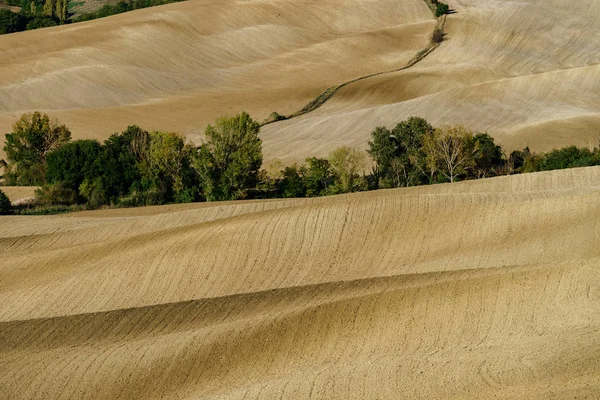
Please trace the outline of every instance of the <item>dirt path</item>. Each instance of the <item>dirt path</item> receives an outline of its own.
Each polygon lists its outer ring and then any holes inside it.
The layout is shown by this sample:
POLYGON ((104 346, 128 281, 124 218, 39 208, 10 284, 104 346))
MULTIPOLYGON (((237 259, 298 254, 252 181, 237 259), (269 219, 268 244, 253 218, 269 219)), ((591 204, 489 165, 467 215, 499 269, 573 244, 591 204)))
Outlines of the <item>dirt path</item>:
MULTIPOLYGON (((430 54, 442 44, 431 41, 428 45, 417 53, 404 67, 371 74, 359 77, 341 84, 333 86, 327 89, 310 102, 302 109, 288 116, 283 116, 279 119, 275 120, 268 120, 261 125, 262 126, 274 123, 283 120, 288 120, 311 112, 319 108, 329 100, 342 88, 353 83, 366 79, 374 77, 406 70, 414 66, 430 54)), ((443 34, 446 22, 446 14, 436 18, 437 22, 434 32, 439 29, 443 34)), ((424 1, 432 11, 435 18, 435 7, 430 1, 424 0, 424 1)))

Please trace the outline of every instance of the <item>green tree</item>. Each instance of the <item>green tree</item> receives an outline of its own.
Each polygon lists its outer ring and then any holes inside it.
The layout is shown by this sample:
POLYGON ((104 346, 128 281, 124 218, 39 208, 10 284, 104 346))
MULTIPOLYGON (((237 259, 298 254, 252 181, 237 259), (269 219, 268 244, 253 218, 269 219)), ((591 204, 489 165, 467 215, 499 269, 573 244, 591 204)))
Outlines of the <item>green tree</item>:
POLYGON ((6 154, 8 162, 5 171, 5 176, 9 184, 30 185, 40 185, 44 183, 45 177, 45 161, 48 154, 53 150, 67 143, 72 135, 65 125, 60 125, 57 120, 52 120, 45 114, 35 112, 30 114, 24 114, 13 126, 13 133, 6 134, 5 145, 3 149, 6 154))
POLYGON ((398 159, 394 164, 394 169, 395 183, 394 187, 403 186, 410 186, 422 183, 431 183, 433 178, 433 171, 427 166, 426 155, 423 149, 425 137, 433 132, 433 127, 423 118, 411 116, 406 120, 399 123, 392 131, 393 136, 395 137, 398 144, 398 159), (422 182, 425 178, 427 182, 422 182))
POLYGON ((101 153, 97 160, 99 167, 102 171, 102 183, 108 199, 115 201, 119 198, 128 194, 133 184, 140 181, 141 177, 132 143, 136 137, 149 135, 138 126, 130 126, 120 134, 112 134, 103 144, 101 153))
POLYGON ((427 156, 427 161, 431 168, 436 170, 453 183, 459 177, 464 175, 474 168, 476 150, 472 133, 464 127, 458 126, 456 127, 449 127, 442 129, 436 129, 425 137, 424 145, 424 149, 427 156))
POLYGON ((11 207, 11 203, 9 199, 5 193, 1 190, 0 191, 0 215, 5 215, 10 213, 11 207))
POLYGON ((329 185, 333 184, 334 178, 330 163, 327 159, 325 159, 314 157, 305 159, 308 165, 307 168, 300 168, 298 172, 302 178, 304 187, 306 191, 306 196, 312 197, 324 195, 327 192, 329 185))
POLYGON ((247 197, 249 190, 255 188, 258 182, 258 173, 262 164, 262 143, 259 137, 260 124, 249 117, 251 116, 244 112, 232 117, 218 119, 214 125, 209 125, 206 129, 206 142, 200 146, 194 165, 199 175, 204 195, 208 201, 238 199, 247 197))
POLYGON ((486 133, 475 135, 473 138, 475 149, 473 175, 476 178, 485 178, 491 176, 497 175, 503 167, 505 163, 501 147, 495 144, 494 139, 486 133))
POLYGON ((6 34, 23 31, 25 30, 27 23, 27 19, 21 15, 13 12, 7 9, 0 9, 0 34, 6 34))
POLYGON ((56 9, 56 15, 63 25, 67 20, 68 18, 68 0, 57 0, 56 9))
POLYGON ((395 166, 394 160, 399 156, 398 151, 398 143, 396 139, 388 129, 384 127, 376 127, 371 134, 372 140, 368 142, 369 148, 367 151, 374 163, 372 173, 374 177, 375 184, 375 188, 395 186, 392 184, 385 184, 391 180, 389 178, 393 175, 392 171, 395 166))
POLYGON ((54 13, 54 5, 53 0, 45 0, 45 2, 43 8, 43 15, 48 17, 52 17, 54 13))
POLYGON ((169 132, 157 132, 150 133, 150 139, 146 161, 141 166, 141 172, 142 178, 146 178, 158 192, 162 195, 165 202, 175 201, 178 202, 190 202, 195 198, 191 187, 191 163, 193 151, 193 147, 185 142, 184 138, 180 134, 169 132))
POLYGON ((335 179, 335 189, 333 189, 335 193, 346 193, 358 191, 366 189, 365 185, 364 172, 367 167, 366 162, 366 157, 364 152, 357 149, 346 146, 342 146, 331 152, 329 159, 335 179))
POLYGON ((96 162, 101 152, 101 144, 94 140, 76 140, 66 144, 48 154, 46 161, 46 180, 48 184, 60 183, 65 187, 77 191, 84 181, 93 182, 100 177, 101 173, 96 162))
POLYGON ((435 13, 436 17, 439 17, 449 12, 449 7, 447 4, 440 2, 438 2, 436 6, 436 10, 435 13))
POLYGON ((524 151, 518 150, 514 150, 509 156, 507 162, 507 173, 510 174, 516 173, 520 173, 524 165, 525 161, 525 156, 524 151))
POLYGON ((283 170, 283 177, 281 183, 280 190, 282 197, 287 198, 306 197, 306 188, 305 188, 302 176, 302 170, 295 165, 291 166, 287 167, 283 170))

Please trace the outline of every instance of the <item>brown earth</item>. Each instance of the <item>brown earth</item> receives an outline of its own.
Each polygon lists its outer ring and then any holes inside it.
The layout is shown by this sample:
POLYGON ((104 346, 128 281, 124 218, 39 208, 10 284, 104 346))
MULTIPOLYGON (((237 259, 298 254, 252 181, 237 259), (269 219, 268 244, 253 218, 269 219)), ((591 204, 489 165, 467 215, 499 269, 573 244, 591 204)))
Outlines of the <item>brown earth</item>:
POLYGON ((433 399, 555 399, 594 398, 600 390, 600 274, 600 168, 593 167, 415 188, 381 191, 314 199, 211 203, 88 212, 44 217, 1 217, 0 222, 0 398, 21 399, 156 399, 160 398, 297 399, 433 399))
POLYGON ((26 187, 10 186, 0 186, 0 190, 4 192, 12 203, 19 203, 34 198, 36 187, 30 187, 24 186, 26 187))

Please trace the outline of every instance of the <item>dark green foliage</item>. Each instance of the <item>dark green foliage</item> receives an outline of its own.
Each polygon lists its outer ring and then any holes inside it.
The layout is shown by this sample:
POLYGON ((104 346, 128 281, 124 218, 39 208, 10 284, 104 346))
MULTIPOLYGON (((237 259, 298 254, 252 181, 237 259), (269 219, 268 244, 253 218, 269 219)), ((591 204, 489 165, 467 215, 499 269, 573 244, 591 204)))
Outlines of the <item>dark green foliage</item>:
POLYGON ((369 147, 368 153, 374 162, 373 170, 375 189, 379 188, 380 185, 384 187, 388 184, 382 184, 382 180, 389 179, 392 171, 392 165, 394 161, 399 155, 399 148, 397 140, 387 128, 383 127, 378 127, 371 133, 372 141, 368 141, 369 147))
POLYGON ((503 155, 501 147, 495 144, 494 139, 486 133, 484 134, 478 134, 473 137, 476 151, 475 156, 475 166, 472 175, 476 178, 483 178, 500 174, 505 165, 505 161, 503 155))
POLYGON ((570 146, 560 149, 556 149, 548 153, 535 155, 531 155, 525 159, 523 170, 525 172, 545 171, 552 170, 600 165, 600 149, 591 150, 584 148, 579 148, 575 146, 570 146))
POLYGON ((207 141, 200 147, 194 164, 199 175, 204 195, 208 201, 219 200, 230 200, 248 197, 248 189, 255 188, 258 182, 258 173, 262 164, 262 142, 258 135, 260 128, 258 122, 252 120, 248 114, 244 112, 233 117, 218 119, 214 125, 208 125, 206 132, 207 141))
POLYGON ((11 203, 6 194, 1 190, 0 191, 0 215, 5 215, 10 213, 11 209, 11 203))
POLYGON ((23 31, 25 30, 28 22, 27 18, 17 13, 15 13, 7 9, 0 9, 0 34, 5 34, 23 31))
POLYGON ((326 159, 312 157, 306 159, 307 165, 302 174, 307 197, 312 197, 321 196, 326 194, 329 186, 333 184, 334 180, 333 173, 329 161, 326 159))
POLYGON ((107 199, 114 201, 128 194, 132 185, 141 180, 141 175, 137 163, 132 144, 135 138, 148 133, 137 126, 129 126, 123 133, 111 135, 105 142, 96 162, 102 168, 102 183, 107 199))
POLYGON ((294 165, 290 167, 286 167, 283 172, 283 178, 280 185, 279 189, 282 197, 287 198, 302 197, 306 197, 306 188, 304 184, 303 177, 303 171, 294 165))
POLYGON ((49 154, 46 161, 46 180, 48 184, 61 183, 64 187, 77 192, 84 181, 87 181, 89 185, 97 179, 101 175, 100 166, 95 163, 101 152, 101 146, 96 140, 78 140, 66 144, 49 154))
POLYGON ((368 152, 375 164, 373 172, 374 177, 373 182, 375 188, 385 188, 418 185, 422 183, 431 182, 432 176, 427 166, 423 149, 423 137, 434 129, 424 118, 411 117, 405 121, 400 122, 392 131, 382 127, 376 128, 372 135, 373 140, 369 142, 369 148, 368 152))
POLYGON ((507 173, 511 174, 514 173, 520 173, 524 165, 525 161, 525 156, 524 152, 519 150, 514 150, 510 155, 508 159, 507 166, 507 173))
POLYGON ((449 6, 446 4, 441 2, 437 2, 435 14, 437 18, 448 13, 449 11, 449 6))
POLYGON ((29 21, 26 26, 26 30, 32 30, 36 29, 41 28, 56 26, 58 25, 56 21, 52 18, 48 17, 35 17, 35 18, 29 21))
POLYGON ((119 14, 134 10, 156 6, 178 2, 184 0, 136 0, 132 1, 122 1, 114 5, 105 4, 105 5, 95 12, 82 14, 73 20, 73 22, 78 22, 87 21, 119 14))

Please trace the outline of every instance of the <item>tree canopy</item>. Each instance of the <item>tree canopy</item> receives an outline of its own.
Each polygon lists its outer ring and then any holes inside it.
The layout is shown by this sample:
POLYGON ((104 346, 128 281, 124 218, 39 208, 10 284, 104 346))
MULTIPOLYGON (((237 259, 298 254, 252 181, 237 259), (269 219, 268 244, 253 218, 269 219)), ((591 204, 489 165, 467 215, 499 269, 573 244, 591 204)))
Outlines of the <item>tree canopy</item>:
POLYGON ((39 185, 44 183, 45 173, 45 161, 48 154, 66 143, 70 140, 71 134, 65 125, 61 125, 55 120, 51 120, 49 116, 38 112, 24 114, 18 121, 13 124, 13 132, 6 135, 4 150, 8 161, 5 170, 5 176, 9 184, 30 185, 39 185))
POLYGON ((209 125, 206 129, 206 140, 200 147, 194 165, 199 174, 204 194, 207 200, 228 200, 244 198, 248 196, 248 188, 255 187, 258 182, 258 174, 262 164, 262 142, 259 136, 260 124, 244 112, 235 116, 219 118, 214 125, 209 125))

